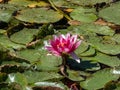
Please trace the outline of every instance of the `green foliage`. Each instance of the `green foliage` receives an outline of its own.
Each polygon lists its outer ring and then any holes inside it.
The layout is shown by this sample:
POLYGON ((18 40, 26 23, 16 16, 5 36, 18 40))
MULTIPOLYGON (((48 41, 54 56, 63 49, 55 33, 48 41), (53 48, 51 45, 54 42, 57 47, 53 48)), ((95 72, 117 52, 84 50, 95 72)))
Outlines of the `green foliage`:
POLYGON ((116 24, 120 24, 120 18, 119 17, 120 9, 119 5, 120 7, 120 2, 113 4, 109 7, 107 7, 104 9, 100 10, 99 15, 99 16, 103 18, 109 22, 115 23, 116 24), (111 14, 111 12, 112 12, 112 13, 111 14))
POLYGON ((85 80, 87 81, 80 82, 80 85, 86 89, 89 90, 93 90, 102 89, 100 88, 104 87, 105 84, 110 81, 114 81, 118 79, 119 77, 119 75, 114 75, 112 74, 110 69, 106 69, 98 71, 95 73, 90 77, 85 80), (94 83, 97 82, 96 84, 94 83))
POLYGON ((63 18, 63 15, 53 10, 49 10, 48 8, 26 8, 28 9, 21 10, 17 16, 15 18, 22 21, 32 23, 53 23, 58 21, 63 18))
POLYGON ((81 22, 87 23, 94 22, 97 18, 97 16, 95 14, 95 9, 92 8, 92 9, 80 7, 75 9, 73 10, 75 11, 71 12, 70 16, 74 19, 72 20, 77 20, 81 22))
POLYGON ((0 3, 0 90, 69 90, 73 88, 77 89, 94 90, 120 90, 120 39, 120 21, 119 17, 120 9, 120 1, 114 2, 111 0, 2 0, 0 3), (66 57, 66 62, 64 66, 62 57, 57 57, 48 52, 45 48, 46 41, 52 40, 52 35, 67 34, 65 33, 69 33, 73 35, 76 34, 78 35, 78 39, 82 39, 81 45, 77 48, 75 52, 81 60, 80 63, 78 63, 70 57, 66 57))

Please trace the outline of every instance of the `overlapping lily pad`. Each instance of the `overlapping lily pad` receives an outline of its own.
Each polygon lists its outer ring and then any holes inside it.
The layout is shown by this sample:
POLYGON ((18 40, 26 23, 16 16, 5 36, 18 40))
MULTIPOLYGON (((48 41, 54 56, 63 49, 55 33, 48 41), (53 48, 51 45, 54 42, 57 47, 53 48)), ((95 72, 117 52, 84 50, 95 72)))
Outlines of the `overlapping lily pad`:
POLYGON ((34 23, 53 23, 58 21, 63 18, 63 15, 56 11, 46 8, 26 8, 28 9, 21 10, 17 16, 14 17, 17 19, 25 22, 34 23))
POLYGON ((37 29, 30 29, 24 28, 24 29, 20 31, 15 33, 12 35, 11 34, 10 40, 16 43, 23 44, 25 45, 31 42, 35 37, 35 35, 37 35, 39 30, 37 29), (21 38, 20 39, 20 37, 21 37, 21 38))
POLYGON ((3 35, 0 35, 0 45, 5 48, 9 50, 10 49, 16 49, 27 48, 23 45, 17 44, 11 41, 10 40, 7 36, 3 35))

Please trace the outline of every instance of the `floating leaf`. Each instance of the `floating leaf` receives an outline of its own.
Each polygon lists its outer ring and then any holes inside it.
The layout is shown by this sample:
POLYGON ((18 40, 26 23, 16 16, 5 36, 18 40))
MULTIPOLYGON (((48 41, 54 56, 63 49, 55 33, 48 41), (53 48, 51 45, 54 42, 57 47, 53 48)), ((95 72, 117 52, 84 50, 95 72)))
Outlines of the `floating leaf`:
POLYGON ((103 3, 104 2, 108 3, 112 1, 110 0, 70 0, 71 3, 79 5, 87 6, 88 5, 92 6, 98 3, 103 3))
POLYGON ((69 90, 68 87, 63 84, 64 83, 58 82, 39 82, 35 83, 35 86, 41 87, 38 89, 42 89, 42 87, 47 90, 48 90, 49 87, 50 90, 69 90), (51 88, 52 89, 50 89, 50 88, 51 88))
POLYGON ((80 7, 75 9, 70 13, 70 15, 74 20, 78 20, 78 21, 87 23, 94 22, 97 18, 97 16, 93 13, 95 13, 95 9, 92 9, 80 7))
POLYGON ((67 69, 68 77, 70 80, 75 81, 80 81, 84 80, 84 78, 80 76, 80 72, 78 71, 71 70, 67 69))
POLYGON ((112 67, 119 66, 120 66, 120 59, 116 56, 111 56, 101 53, 97 52, 97 55, 93 57, 83 57, 83 59, 92 60, 96 61, 101 63, 112 67))
POLYGON ((43 50, 39 53, 41 53, 41 55, 39 59, 40 61, 35 64, 37 64, 37 68, 41 70, 48 71, 58 71, 59 69, 59 65, 63 64, 62 63, 62 58, 60 57, 53 56, 53 55, 46 52, 46 51, 43 50))
POLYGON ((36 36, 39 30, 35 29, 30 29, 24 28, 24 29, 20 31, 15 33, 12 35, 11 34, 10 40, 16 43, 22 44, 26 44, 25 45, 31 42, 35 37, 35 34, 36 36), (21 36, 22 36, 22 37, 21 38, 21 36))
POLYGON ((86 51, 87 51, 87 50, 89 47, 89 45, 83 41, 82 41, 80 46, 75 50, 77 51, 75 51, 77 55, 78 55, 86 51))
POLYGON ((86 81, 80 82, 80 84, 84 89, 91 90, 97 90, 103 88, 105 84, 109 82, 110 81, 114 80, 114 81, 118 79, 119 77, 119 75, 115 75, 111 73, 111 69, 105 69, 98 71, 95 73, 90 77, 85 80, 86 81), (94 83, 98 82, 97 83, 97 84, 94 83))
POLYGON ((111 22, 116 24, 120 24, 120 18, 119 17, 120 9, 119 5, 120 7, 120 2, 112 4, 111 3, 110 7, 105 8, 101 10, 100 9, 99 16, 105 19, 106 21, 111 22), (112 12, 112 13, 111 14, 111 12, 112 12))
POLYGON ((51 23, 56 22, 63 18, 63 15, 53 10, 46 8, 26 8, 28 9, 21 10, 17 16, 15 16, 16 19, 27 22, 32 23, 51 23))
POLYGON ((39 51, 34 49, 24 49, 26 50, 17 51, 16 53, 16 57, 19 58, 24 59, 32 63, 40 60, 40 57, 41 55, 39 51))
POLYGON ((23 45, 22 45, 14 43, 11 41, 10 40, 7 36, 3 35, 0 35, 0 45, 5 48, 9 50, 10 48, 12 49, 16 49, 27 48, 23 45))
MULTIPOLYGON (((109 36, 113 36, 115 32, 116 31, 112 30, 110 27, 107 26, 95 25, 95 24, 83 24, 79 26, 73 26, 73 28, 75 30, 79 29, 79 31, 78 32, 82 31, 82 32, 87 33, 87 32, 93 32, 93 33, 96 33, 101 35, 109 35, 109 36)), ((72 27, 71 28, 72 28, 72 27)), ((89 34, 89 33, 88 34, 89 34)))
MULTIPOLYGON (((26 78, 23 74, 19 73, 12 73, 8 75, 7 83, 8 82, 12 84, 12 83, 16 84, 15 83, 20 85, 19 88, 22 88, 24 90, 26 87, 28 83, 27 84, 27 79, 26 78)), ((15 86, 14 87, 15 89, 15 86)))
POLYGON ((92 47, 91 46, 88 50, 78 55, 83 56, 91 56, 95 54, 95 49, 92 47))
POLYGON ((21 6, 25 6, 25 7, 29 6, 30 7, 43 6, 48 6, 49 4, 43 1, 39 1, 38 3, 38 1, 24 0, 20 1, 22 0, 11 0, 7 3, 14 5, 21 6))
POLYGON ((112 38, 112 40, 118 42, 116 43, 120 44, 120 34, 115 34, 112 38))
POLYGON ((63 77, 63 76, 55 72, 38 72, 32 71, 34 72, 30 71, 28 71, 23 74, 25 75, 27 80, 29 84, 31 84, 43 81, 54 80, 56 81, 62 79, 63 77))
POLYGON ((9 22, 12 17, 12 15, 13 11, 11 10, 0 10, 0 14, 1 12, 0 17, 0 21, 7 22, 9 22))

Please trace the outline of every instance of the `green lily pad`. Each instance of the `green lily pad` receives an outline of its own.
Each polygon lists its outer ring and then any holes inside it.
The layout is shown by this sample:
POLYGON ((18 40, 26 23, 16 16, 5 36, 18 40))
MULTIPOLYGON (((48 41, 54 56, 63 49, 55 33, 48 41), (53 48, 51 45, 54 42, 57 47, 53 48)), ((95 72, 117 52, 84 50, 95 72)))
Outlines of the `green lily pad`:
POLYGON ((120 45, 115 43, 115 41, 111 39, 110 41, 109 37, 107 41, 107 39, 105 40, 103 40, 103 39, 99 37, 95 37, 91 36, 93 37, 89 37, 87 40, 88 43, 93 47, 99 51, 107 54, 114 55, 120 54, 120 45))
POLYGON ((73 81, 80 81, 84 80, 84 78, 80 76, 80 72, 78 71, 71 70, 67 69, 68 77, 66 77, 73 81))
POLYGON ((119 45, 120 43, 120 34, 116 34, 111 38, 114 42, 115 40, 119 45))
POLYGON ((119 77, 119 75, 114 75, 111 73, 111 69, 105 69, 98 71, 92 75, 92 76, 88 78, 84 81, 82 82, 80 82, 80 84, 84 89, 91 90, 97 90, 103 88, 105 84, 109 82, 110 81, 114 80, 114 81, 118 79, 119 77), (94 83, 97 82, 97 84, 94 83))
POLYGON ((90 47, 87 51, 80 54, 80 56, 91 56, 95 54, 95 49, 92 47, 90 47))
POLYGON ((7 36, 3 35, 0 35, 0 45, 5 48, 9 50, 12 49, 16 49, 27 48, 23 45, 17 44, 11 41, 10 40, 7 36))
POLYGON ((16 43, 23 44, 25 45, 31 42, 31 41, 36 37, 34 36, 38 34, 39 30, 35 29, 30 29, 24 28, 24 29, 20 31, 15 33, 12 35, 11 34, 10 40, 16 43), (21 36, 22 36, 22 37, 21 38, 21 36))
POLYGON ((32 63, 33 63, 40 60, 40 57, 41 55, 39 51, 34 49, 24 49, 26 50, 21 50, 16 52, 16 56, 15 57, 26 60, 32 63))
POLYGON ((29 84, 31 84, 43 81, 48 81, 51 80, 49 81, 53 80, 57 80, 55 81, 62 79, 63 77, 63 76, 55 72, 38 72, 32 71, 34 72, 30 71, 28 71, 23 74, 25 75, 27 80, 29 84))
POLYGON ((78 21, 87 23, 94 22, 97 18, 97 16, 93 13, 95 13, 95 9, 86 8, 80 7, 75 9, 70 13, 70 15, 73 19, 74 20, 78 20, 78 21))
POLYGON ((63 15, 58 12, 55 11, 47 8, 26 8, 28 9, 21 10, 17 16, 15 16, 16 19, 27 22, 32 23, 53 23, 58 21, 63 18, 63 15))
POLYGON ((57 57, 46 52, 46 50, 45 50, 40 47, 39 49, 29 49, 18 51, 16 52, 16 56, 14 57, 26 60, 31 63, 34 64, 35 64, 35 65, 38 70, 53 71, 58 71, 59 69, 59 67, 58 67, 62 62, 62 58, 61 57, 57 57))
POLYGON ((26 6, 24 7, 31 6, 48 6, 49 4, 43 1, 39 1, 38 3, 38 1, 26 0, 21 0, 23 1, 19 0, 11 0, 7 3, 14 5, 21 6, 26 6))
POLYGON ((82 41, 80 45, 76 50, 75 52, 78 56, 79 55, 84 52, 88 50, 89 46, 86 42, 82 41))
POLYGON ((92 6, 98 3, 106 2, 107 3, 111 2, 111 0, 70 0, 71 3, 79 5, 87 6, 88 5, 92 6))
POLYGON ((72 27, 73 31, 79 32, 81 34, 88 34, 89 35, 91 33, 96 33, 102 35, 106 35, 113 36, 115 32, 115 31, 110 28, 111 27, 98 25, 92 24, 81 24, 83 25, 76 26, 72 26, 67 29, 70 29, 70 31, 72 27))
POLYGON ((25 75, 24 75, 20 73, 12 73, 8 75, 8 77, 7 82, 12 83, 10 84, 15 83, 16 83, 20 85, 19 88, 22 88, 24 90, 27 86, 28 83, 26 78, 25 75))
POLYGON ((99 62, 108 66, 115 67, 116 66, 120 66, 120 59, 116 56, 111 56, 101 53, 97 52, 97 55, 93 57, 82 57, 82 59, 91 60, 99 62))
MULTIPOLYGON (((49 88, 50 86, 51 90, 69 90, 67 86, 60 82, 51 82, 47 81, 45 82, 39 82, 35 83, 35 86, 41 87, 41 88, 44 87, 48 87, 49 88)), ((39 89, 40 89, 40 88, 39 88, 39 89)))
POLYGON ((120 7, 120 2, 112 4, 111 3, 110 7, 105 8, 101 10, 100 9, 99 16, 105 19, 106 21, 111 22, 117 24, 119 24, 120 26, 120 18, 119 17, 120 9, 119 5, 120 7), (112 13, 111 14, 111 12, 112 12, 112 13))
POLYGON ((9 22, 12 17, 12 15, 13 11, 11 10, 0 10, 0 14, 1 12, 0 17, 0 21, 7 22, 9 22))
POLYGON ((61 57, 57 57, 46 52, 46 51, 43 50, 41 51, 40 52, 41 55, 39 59, 40 61, 36 63, 36 65, 39 70, 50 71, 59 71, 59 65, 63 64, 62 63, 62 58, 61 57))
POLYGON ((14 12, 19 9, 16 7, 16 6, 8 4, 0 4, 0 14, 1 12, 0 17, 0 21, 2 21, 7 23, 14 17, 12 17, 14 12))

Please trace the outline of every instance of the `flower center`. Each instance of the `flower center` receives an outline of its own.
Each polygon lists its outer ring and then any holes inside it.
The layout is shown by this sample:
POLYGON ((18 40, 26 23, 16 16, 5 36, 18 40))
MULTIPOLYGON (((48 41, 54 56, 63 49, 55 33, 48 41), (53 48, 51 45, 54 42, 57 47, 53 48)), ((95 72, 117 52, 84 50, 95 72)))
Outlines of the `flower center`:
POLYGON ((64 47, 66 44, 66 42, 62 42, 64 43, 60 43, 56 46, 59 48, 60 46, 60 48, 64 48, 64 47))

